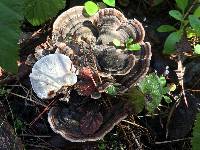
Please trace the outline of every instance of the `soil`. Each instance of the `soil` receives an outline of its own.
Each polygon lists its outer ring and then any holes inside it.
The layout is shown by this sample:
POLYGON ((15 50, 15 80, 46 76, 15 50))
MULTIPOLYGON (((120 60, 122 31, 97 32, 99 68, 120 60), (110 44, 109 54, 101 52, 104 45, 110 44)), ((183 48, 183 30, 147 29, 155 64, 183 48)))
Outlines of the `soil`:
MULTIPOLYGON (((168 33, 160 33, 155 30, 162 24, 173 24, 174 20, 169 17, 168 11, 174 8, 174 1, 170 0, 165 1, 157 6, 153 6, 153 0, 146 1, 136 0, 130 0, 128 6, 121 6, 118 1, 116 8, 122 11, 127 18, 136 18, 141 22, 145 28, 146 34, 145 41, 149 41, 152 46, 152 58, 149 72, 157 72, 158 75, 163 74, 166 70, 166 66, 169 66, 168 83, 175 83, 177 86, 177 90, 170 97, 174 100, 169 104, 162 102, 162 106, 149 116, 145 110, 138 114, 130 114, 126 119, 121 122, 109 133, 102 140, 94 142, 74 143, 66 140, 52 131, 47 120, 47 114, 48 110, 43 114, 30 126, 31 122, 38 117, 50 101, 43 102, 37 98, 31 89, 28 75, 32 69, 23 64, 29 54, 34 53, 34 48, 45 41, 52 29, 52 24, 56 17, 42 26, 36 27, 31 26, 28 22, 24 22, 21 27, 24 34, 24 39, 20 46, 20 61, 22 64, 19 68, 19 73, 17 78, 9 74, 5 74, 0 81, 0 84, 5 86, 5 90, 9 90, 8 94, 0 95, 1 102, 3 103, 7 121, 13 128, 11 132, 16 134, 17 140, 21 139, 20 143, 28 150, 90 150, 97 149, 102 150, 106 149, 113 150, 124 150, 128 149, 132 150, 136 149, 153 150, 187 150, 191 149, 192 128, 194 123, 196 114, 199 110, 200 94, 198 91, 200 86, 200 75, 196 68, 199 70, 200 67, 193 68, 200 62, 198 57, 187 57, 184 61, 184 65, 186 68, 184 79, 186 81, 184 85, 186 93, 186 98, 188 102, 188 106, 185 105, 184 98, 182 95, 180 102, 176 104, 176 96, 180 94, 182 90, 180 86, 178 86, 178 79, 175 71, 178 67, 176 59, 172 59, 168 56, 162 54, 163 45, 168 33), (36 99, 38 103, 35 103, 36 99)), ((66 8, 59 13, 58 15, 64 11, 76 5, 83 5, 83 1, 74 0, 67 3, 66 8)))

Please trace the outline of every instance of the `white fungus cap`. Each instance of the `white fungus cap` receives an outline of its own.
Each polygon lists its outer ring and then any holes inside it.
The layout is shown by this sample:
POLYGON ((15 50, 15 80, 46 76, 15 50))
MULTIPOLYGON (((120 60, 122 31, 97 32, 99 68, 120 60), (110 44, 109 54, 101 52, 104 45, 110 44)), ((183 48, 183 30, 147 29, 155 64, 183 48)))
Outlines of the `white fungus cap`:
POLYGON ((70 86, 74 85, 77 81, 77 77, 75 72, 76 70, 72 63, 72 62, 68 56, 61 54, 50 54, 48 55, 43 57, 35 63, 32 69, 32 73, 29 75, 32 87, 37 96, 42 99, 46 99, 51 98, 55 96, 55 94, 49 94, 51 93, 55 93, 59 90, 64 86, 70 86))

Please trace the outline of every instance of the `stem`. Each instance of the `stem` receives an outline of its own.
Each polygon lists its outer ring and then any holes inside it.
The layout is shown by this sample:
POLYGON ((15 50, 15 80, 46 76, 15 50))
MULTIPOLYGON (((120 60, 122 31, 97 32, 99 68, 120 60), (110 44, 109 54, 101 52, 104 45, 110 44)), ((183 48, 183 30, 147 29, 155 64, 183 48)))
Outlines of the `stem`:
POLYGON ((29 126, 32 126, 36 121, 40 119, 42 115, 50 109, 52 105, 54 105, 57 101, 58 100, 56 96, 47 106, 35 119, 31 122, 29 126))
POLYGON ((183 20, 187 17, 197 2, 199 0, 194 0, 193 2, 185 14, 183 18, 183 20))

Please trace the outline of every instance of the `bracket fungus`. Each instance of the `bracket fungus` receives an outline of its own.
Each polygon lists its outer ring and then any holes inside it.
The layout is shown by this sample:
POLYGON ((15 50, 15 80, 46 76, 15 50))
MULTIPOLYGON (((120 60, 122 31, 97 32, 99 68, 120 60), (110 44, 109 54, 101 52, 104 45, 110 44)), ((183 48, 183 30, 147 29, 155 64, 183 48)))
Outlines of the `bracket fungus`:
POLYGON ((32 72, 29 77, 30 77, 31 84, 34 91, 37 95, 38 97, 42 99, 46 99, 54 97, 57 91, 58 92, 62 87, 66 87, 74 85, 77 81, 77 77, 75 73, 75 68, 72 63, 69 57, 65 55, 61 54, 50 54, 48 55, 43 57, 37 61, 34 65, 32 69, 32 72))
POLYGON ((117 124, 128 115, 129 111, 127 104, 123 101, 118 99, 117 103, 112 102, 109 110, 105 110, 105 108, 102 104, 105 99, 105 96, 109 96, 107 91, 108 87, 115 87, 117 95, 121 95, 139 82, 146 74, 149 68, 151 56, 151 46, 148 42, 144 42, 145 32, 141 23, 135 19, 128 19, 119 11, 113 8, 107 8, 99 10, 93 17, 86 14, 83 6, 76 6, 62 13, 55 21, 53 25, 52 36, 52 44, 55 54, 50 54, 39 59, 35 64, 30 75, 31 83, 34 91, 41 98, 52 98, 63 87, 67 87, 73 85, 68 104, 55 106, 51 108, 48 114, 48 120, 53 131, 60 134, 66 139, 75 142, 94 141, 102 138, 117 124), (129 51, 126 47, 126 42, 129 38, 133 38, 133 43, 139 44, 141 48, 139 51, 129 51), (115 39, 121 42, 120 46, 115 46, 113 42, 115 39))
MULTIPOLYGON (((102 139, 105 135, 113 129, 115 125, 117 125, 119 122, 127 117, 130 110, 126 108, 128 103, 124 101, 120 101, 113 103, 112 107, 107 110, 103 106, 98 103, 98 101, 95 102, 90 98, 85 99, 83 104, 82 99, 75 96, 76 98, 75 100, 72 96, 73 101, 69 101, 69 105, 68 107, 58 106, 52 107, 48 114, 48 120, 53 131, 59 134, 66 139, 73 142, 79 142, 94 141, 102 139)), ((116 101, 116 97, 111 100, 116 101)))
MULTIPOLYGON (((143 42, 145 34, 144 28, 140 22, 135 19, 126 19, 123 14, 119 11, 113 8, 107 8, 99 10, 94 16, 89 16, 85 15, 84 7, 80 6, 75 7, 71 8, 60 15, 55 21, 53 25, 52 36, 52 40, 54 44, 59 47, 63 42, 67 45, 58 52, 68 55, 71 52, 69 56, 73 62, 76 62, 76 66, 80 69, 83 67, 89 67, 98 78, 94 80, 97 87, 99 93, 105 92, 106 85, 112 84, 116 85, 118 90, 118 94, 126 92, 130 87, 134 85, 145 76, 148 70, 150 64, 151 54, 151 45, 147 42, 143 42), (130 37, 133 39, 133 43, 139 43, 142 49, 138 51, 128 51, 125 46, 127 41, 130 37), (122 44, 118 47, 115 47, 113 43, 115 39, 119 40, 122 44)), ((80 91, 83 89, 77 89, 80 91)))

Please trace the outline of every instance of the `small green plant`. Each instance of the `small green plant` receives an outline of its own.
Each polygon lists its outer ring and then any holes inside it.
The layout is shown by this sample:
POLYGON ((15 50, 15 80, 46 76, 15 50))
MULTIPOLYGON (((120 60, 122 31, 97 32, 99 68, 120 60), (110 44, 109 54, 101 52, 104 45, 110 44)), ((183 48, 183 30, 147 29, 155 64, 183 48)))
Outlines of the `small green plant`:
MULTIPOLYGON (((125 48, 130 51, 136 51, 141 50, 141 47, 139 43, 135 43, 133 42, 133 38, 128 38, 126 42, 125 43, 125 48)), ((113 44, 117 47, 121 46, 121 42, 117 39, 114 39, 113 42, 113 44)))
POLYGON ((141 47, 139 43, 133 43, 133 38, 129 38, 126 42, 125 44, 127 49, 131 51, 136 51, 141 50, 141 47))
POLYGON ((112 95, 116 95, 117 94, 117 90, 115 86, 113 85, 108 86, 105 90, 107 92, 105 93, 112 95))
MULTIPOLYGON (((92 1, 88 1, 83 5, 86 7, 84 7, 89 16, 92 16, 101 8, 97 5, 99 4, 97 4, 92 1)), ((109 6, 114 7, 115 7, 115 0, 103 0, 104 3, 109 6)))
POLYGON ((7 89, 7 90, 3 87, 0 86, 0 96, 4 96, 10 92, 10 89, 7 89))
POLYGON ((24 123, 19 119, 17 117, 14 122, 14 127, 16 131, 20 131, 24 129, 25 127, 24 123))
POLYGON ((194 51, 196 54, 200 54, 200 44, 198 44, 194 46, 194 51))
POLYGON ((197 113, 196 120, 194 125, 192 134, 193 136, 191 140, 192 148, 192 150, 199 150, 200 146, 200 141, 199 143, 200 139, 200 131, 199 133, 200 129, 200 113, 197 113))
POLYGON ((98 146, 99 150, 105 150, 106 148, 106 146, 103 140, 101 140, 100 142, 99 140, 98 146))
POLYGON ((143 94, 144 94, 146 101, 146 109, 151 113, 158 107, 162 99, 162 98, 168 103, 172 102, 171 101, 171 99, 166 95, 169 91, 168 87, 166 87, 166 81, 165 77, 161 76, 161 77, 158 76, 154 73, 150 73, 152 74, 147 75, 144 80, 143 80, 139 83, 139 87, 143 94))
POLYGON ((126 92, 125 94, 128 98, 130 101, 133 108, 134 113, 137 114, 139 113, 144 109, 145 105, 145 97, 144 95, 139 88, 135 87, 132 87, 127 94, 126 92))
MULTIPOLYGON (((189 34, 189 32, 192 28, 194 33, 195 32, 199 37, 200 35, 200 18, 199 20, 200 14, 200 7, 196 8, 196 10, 192 13, 190 15, 190 11, 192 10, 188 9, 186 12, 186 8, 188 8, 188 0, 176 0, 176 4, 179 9, 180 10, 171 10, 169 11, 169 15, 178 21, 179 21, 179 28, 174 27, 176 26, 168 25, 162 25, 156 30, 159 32, 171 32, 166 39, 164 46, 164 48, 163 53, 168 54, 174 53, 175 51, 175 46, 181 39, 184 33, 185 33, 189 34)), ((196 1, 197 3, 197 0, 196 1)))

